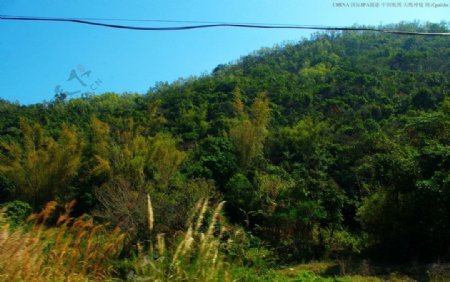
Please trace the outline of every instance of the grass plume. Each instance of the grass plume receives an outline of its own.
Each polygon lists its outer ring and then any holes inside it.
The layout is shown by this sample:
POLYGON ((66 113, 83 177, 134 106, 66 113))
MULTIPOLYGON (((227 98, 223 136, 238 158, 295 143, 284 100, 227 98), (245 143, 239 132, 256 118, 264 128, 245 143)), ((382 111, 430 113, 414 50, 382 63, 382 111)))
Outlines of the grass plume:
POLYGON ((0 242, 0 281, 101 281, 111 276, 111 260, 117 256, 121 248, 124 236, 118 228, 111 232, 106 232, 104 225, 95 225, 91 219, 69 217, 74 201, 67 205, 65 211, 57 220, 57 227, 47 227, 46 222, 57 207, 57 202, 51 202, 38 214, 34 214, 29 217, 29 221, 34 224, 30 227, 24 226, 11 231, 1 215, 0 228, 1 233, 0 242))
POLYGON ((225 230, 224 227, 219 228, 219 232, 215 232, 222 223, 221 211, 225 202, 223 202, 217 205, 209 217, 207 213, 209 208, 207 199, 202 199, 197 204, 188 222, 188 228, 184 235, 177 245, 172 248, 174 252, 167 250, 163 235, 158 233, 156 243, 151 242, 147 254, 140 250, 135 265, 133 279, 144 279, 150 281, 217 281, 221 277, 226 281, 229 274, 225 271, 224 264, 220 250, 222 242, 222 236, 225 230))

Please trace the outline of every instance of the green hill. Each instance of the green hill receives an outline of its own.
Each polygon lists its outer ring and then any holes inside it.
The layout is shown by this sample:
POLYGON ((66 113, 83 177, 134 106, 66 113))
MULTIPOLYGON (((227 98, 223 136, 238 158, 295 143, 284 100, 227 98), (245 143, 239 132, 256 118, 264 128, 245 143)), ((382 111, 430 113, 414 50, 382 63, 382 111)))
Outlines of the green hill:
MULTIPOLYGON (((156 231, 171 235, 184 226, 187 215, 198 199, 208 196, 214 201, 225 200, 225 216, 230 224, 241 226, 251 235, 250 246, 266 245, 283 261, 368 256, 386 261, 445 260, 450 258, 450 43, 449 37, 403 36, 370 32, 334 32, 316 34, 311 39, 260 50, 229 64, 217 66, 211 74, 169 83, 160 83, 150 89, 146 95, 106 93, 102 95, 23 106, 0 101, 0 201, 5 203, 20 199, 38 210, 51 199, 66 202, 77 198, 76 214, 90 213, 100 220, 124 227, 132 244, 146 235, 145 194, 149 191, 154 202, 156 231)), ((404 23, 386 28, 426 31, 449 31, 447 23, 426 25, 404 23)))

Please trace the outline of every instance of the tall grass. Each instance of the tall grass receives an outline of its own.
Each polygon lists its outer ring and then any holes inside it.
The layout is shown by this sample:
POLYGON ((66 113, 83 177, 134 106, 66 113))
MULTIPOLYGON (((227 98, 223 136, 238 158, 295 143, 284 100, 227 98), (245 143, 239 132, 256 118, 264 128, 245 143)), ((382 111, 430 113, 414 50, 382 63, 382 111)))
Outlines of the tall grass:
POLYGON ((74 218, 70 217, 70 212, 75 202, 66 205, 64 213, 57 218, 57 227, 50 228, 45 225, 57 206, 57 202, 49 202, 41 213, 32 215, 29 219, 31 227, 23 226, 11 231, 2 214, 0 214, 0 281, 101 281, 111 276, 111 260, 117 256, 121 248, 124 237, 118 228, 111 232, 106 232, 105 226, 93 224, 92 219, 74 218))
MULTIPOLYGON (((187 230, 178 243, 170 250, 166 247, 166 243, 163 234, 152 235, 153 240, 149 240, 149 245, 146 251, 143 250, 146 246, 138 246, 138 256, 135 261, 134 266, 134 272, 129 278, 135 280, 158 281, 231 281, 230 276, 226 269, 220 249, 225 228, 222 221, 221 212, 224 202, 217 205, 211 213, 208 213, 209 209, 208 200, 205 199, 198 202, 188 222, 188 226, 187 230)), ((147 197, 148 218, 150 223, 153 215, 150 198, 147 197)), ((150 230, 152 233, 151 225, 149 225, 150 230)))
MULTIPOLYGON (((57 218, 56 227, 47 227, 49 219, 54 212, 57 206, 56 202, 49 202, 41 213, 30 216, 28 225, 11 230, 0 212, 0 281, 100 281, 112 278, 114 261, 117 257, 121 249, 125 235, 117 228, 112 232, 107 232, 104 225, 95 225, 91 219, 70 217, 70 212, 73 206, 74 202, 67 205, 64 212, 57 218)), ((147 219, 149 240, 137 246, 138 251, 132 262, 133 273, 127 278, 134 281, 232 281, 220 249, 230 244, 223 239, 226 230, 221 212, 224 202, 212 208, 206 199, 200 200, 196 205, 193 212, 188 220, 187 231, 176 240, 166 244, 164 234, 154 234, 153 210, 150 196, 147 194, 147 219)))

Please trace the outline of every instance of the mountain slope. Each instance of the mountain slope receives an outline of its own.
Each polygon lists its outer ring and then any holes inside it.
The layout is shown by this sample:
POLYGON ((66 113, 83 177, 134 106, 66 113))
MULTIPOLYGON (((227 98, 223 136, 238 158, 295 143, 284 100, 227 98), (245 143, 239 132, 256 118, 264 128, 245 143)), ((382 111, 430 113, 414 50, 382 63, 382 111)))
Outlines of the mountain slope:
MULTIPOLYGON (((227 200, 226 213, 230 221, 242 225, 272 247, 286 260, 350 255, 366 251, 372 255, 404 260, 415 257, 427 260, 449 258, 450 252, 450 93, 450 45, 447 37, 402 36, 367 32, 319 33, 310 40, 263 49, 227 65, 219 65, 210 75, 156 85, 145 95, 111 93, 66 101, 24 106, 1 102, 0 129, 3 148, 0 160, 0 188, 3 202, 18 198, 39 207, 46 200, 79 198, 79 213, 106 207, 101 199, 110 198, 98 194, 99 187, 118 187, 131 194, 149 191, 155 195, 159 230, 171 232, 183 223, 186 212, 200 196, 207 195, 227 200), (39 186, 35 191, 51 191, 39 200, 24 186, 32 180, 39 186), (65 169, 34 169, 39 166, 48 167, 48 162, 59 162, 62 166, 72 160, 72 166, 65 169), (46 160, 31 162, 34 153, 46 160), (61 174, 64 181, 50 181, 61 174)), ((401 24, 393 27, 406 30, 447 31, 446 24, 401 24)), ((142 235, 145 223, 140 216, 129 212, 136 230, 135 239, 142 235)))

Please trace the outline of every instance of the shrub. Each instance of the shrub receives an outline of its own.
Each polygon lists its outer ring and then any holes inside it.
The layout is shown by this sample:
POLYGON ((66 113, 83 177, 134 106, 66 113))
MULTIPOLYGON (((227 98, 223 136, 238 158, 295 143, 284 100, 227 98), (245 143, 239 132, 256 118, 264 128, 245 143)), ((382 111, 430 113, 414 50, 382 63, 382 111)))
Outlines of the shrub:
POLYGON ((16 201, 9 202, 2 205, 0 206, 5 209, 6 218, 8 222, 13 228, 23 223, 30 214, 31 214, 32 210, 31 206, 27 203, 18 200, 14 200, 16 201))

